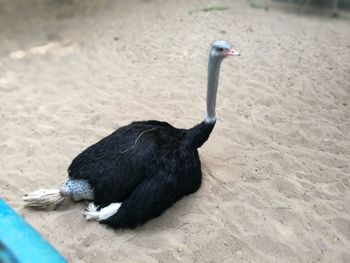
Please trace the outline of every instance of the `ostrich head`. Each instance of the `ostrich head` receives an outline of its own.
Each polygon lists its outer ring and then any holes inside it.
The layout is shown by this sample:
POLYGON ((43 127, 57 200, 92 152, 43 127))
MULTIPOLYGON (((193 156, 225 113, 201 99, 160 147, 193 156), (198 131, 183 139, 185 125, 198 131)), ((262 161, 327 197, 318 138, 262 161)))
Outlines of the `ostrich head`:
POLYGON ((210 56, 220 58, 222 59, 229 56, 240 56, 240 52, 237 51, 233 49, 232 45, 228 42, 224 40, 217 40, 212 44, 212 48, 210 54, 210 56))
POLYGON ((233 49, 231 44, 224 40, 216 40, 212 45, 209 53, 208 70, 208 75, 207 98, 207 114, 204 120, 205 123, 210 124, 214 124, 216 120, 216 115, 215 111, 216 105, 216 101, 218 86, 219 75, 221 63, 223 59, 229 56, 239 56, 241 53, 233 49))

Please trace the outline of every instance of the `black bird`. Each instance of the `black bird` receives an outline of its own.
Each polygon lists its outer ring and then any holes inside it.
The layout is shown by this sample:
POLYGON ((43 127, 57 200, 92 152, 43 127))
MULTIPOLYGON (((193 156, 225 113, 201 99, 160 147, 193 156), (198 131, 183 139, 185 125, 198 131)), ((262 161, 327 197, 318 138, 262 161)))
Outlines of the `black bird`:
POLYGON ((227 41, 217 40, 212 45, 209 53, 207 99, 207 115, 203 121, 190 129, 178 129, 167 123, 154 120, 135 122, 120 128, 100 141, 86 149, 74 159, 68 170, 68 180, 61 186, 60 193, 64 196, 70 196, 77 200, 93 200, 84 213, 86 219, 94 219, 113 228, 133 228, 144 223, 149 220, 158 216, 173 204, 184 196, 196 192, 200 186, 202 177, 201 164, 197 149, 205 143, 210 135, 216 123, 215 108, 220 66, 223 59, 227 57, 240 55, 227 41))

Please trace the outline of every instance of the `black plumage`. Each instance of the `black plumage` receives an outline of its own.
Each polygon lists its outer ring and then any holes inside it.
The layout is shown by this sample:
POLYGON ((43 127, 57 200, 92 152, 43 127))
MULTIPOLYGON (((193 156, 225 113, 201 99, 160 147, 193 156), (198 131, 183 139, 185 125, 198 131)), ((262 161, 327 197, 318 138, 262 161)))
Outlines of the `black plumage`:
POLYGON ((117 130, 97 143, 89 147, 74 159, 68 170, 70 179, 86 179, 94 190, 94 203, 102 208, 110 203, 123 202, 117 213, 101 222, 115 228, 132 228, 144 223, 150 219, 158 216, 167 208, 184 196, 193 193, 200 187, 202 178, 201 165, 197 149, 207 140, 215 124, 203 122, 188 130, 176 128, 165 122, 153 121, 144 121, 140 122, 134 122, 117 130))

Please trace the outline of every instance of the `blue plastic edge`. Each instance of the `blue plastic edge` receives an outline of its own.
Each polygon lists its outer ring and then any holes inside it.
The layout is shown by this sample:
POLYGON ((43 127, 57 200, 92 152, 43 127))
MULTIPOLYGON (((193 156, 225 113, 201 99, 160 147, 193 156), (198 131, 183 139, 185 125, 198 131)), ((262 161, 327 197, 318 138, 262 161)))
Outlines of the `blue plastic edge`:
POLYGON ((20 263, 68 263, 45 239, 27 223, 0 197, 0 240, 15 257, 20 263))

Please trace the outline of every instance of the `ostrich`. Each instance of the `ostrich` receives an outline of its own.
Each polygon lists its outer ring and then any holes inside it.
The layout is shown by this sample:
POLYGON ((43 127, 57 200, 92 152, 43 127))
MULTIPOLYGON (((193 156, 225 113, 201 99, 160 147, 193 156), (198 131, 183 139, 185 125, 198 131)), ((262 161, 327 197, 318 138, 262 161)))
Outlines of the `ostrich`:
POLYGON ((94 200, 88 206, 84 213, 87 220, 94 219, 113 228, 134 228, 156 217, 184 196, 195 192, 200 188, 202 176, 201 164, 197 149, 208 139, 216 123, 215 109, 220 67, 222 60, 227 57, 240 55, 227 41, 217 40, 212 44, 209 55, 207 97, 207 114, 203 121, 190 129, 178 129, 167 123, 153 120, 134 122, 115 131, 111 134, 85 150, 74 159, 68 169, 68 180, 60 187, 60 194, 65 197, 69 196, 76 200, 94 200))

